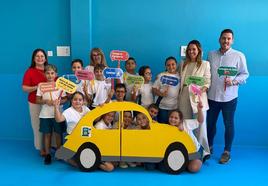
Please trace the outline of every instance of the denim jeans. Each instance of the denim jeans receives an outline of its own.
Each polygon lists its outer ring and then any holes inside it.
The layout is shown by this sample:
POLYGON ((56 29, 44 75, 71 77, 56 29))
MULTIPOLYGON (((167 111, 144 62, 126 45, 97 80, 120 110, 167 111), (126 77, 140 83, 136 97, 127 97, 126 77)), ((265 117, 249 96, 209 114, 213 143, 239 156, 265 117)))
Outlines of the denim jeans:
POLYGON ((207 113, 207 126, 208 138, 209 146, 212 147, 213 145, 213 140, 216 134, 216 125, 217 121, 220 111, 222 111, 223 118, 225 129, 225 145, 224 150, 229 151, 230 153, 232 144, 234 137, 235 130, 234 129, 234 117, 236 109, 237 103, 237 98, 227 102, 217 102, 212 100, 208 100, 209 105, 209 109, 207 113))

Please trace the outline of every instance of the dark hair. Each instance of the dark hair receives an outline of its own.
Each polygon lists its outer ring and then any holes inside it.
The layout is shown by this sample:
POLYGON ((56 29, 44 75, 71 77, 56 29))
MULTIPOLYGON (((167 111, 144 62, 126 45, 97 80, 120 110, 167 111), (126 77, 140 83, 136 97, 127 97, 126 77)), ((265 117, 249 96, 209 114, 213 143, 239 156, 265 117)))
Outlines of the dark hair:
POLYGON ((102 70, 106 67, 102 64, 96 64, 94 68, 94 72, 98 70, 102 70))
POLYGON ((133 60, 135 63, 136 65, 136 61, 135 58, 131 57, 130 56, 126 62, 125 61, 125 66, 126 64, 129 60, 133 60))
POLYGON ((77 91, 75 92, 71 95, 70 101, 71 100, 72 101, 75 95, 78 94, 82 96, 83 100, 85 99, 85 96, 83 95, 84 94, 78 91, 77 91))
POLYGON ((34 50, 32 54, 32 58, 30 68, 32 68, 36 66, 35 60, 35 56, 36 56, 38 52, 42 52, 44 55, 46 60, 44 64, 45 67, 48 63, 48 60, 47 55, 45 51, 46 50, 40 49, 42 48, 38 48, 34 50))
POLYGON ((145 72, 146 69, 150 69, 150 67, 146 65, 145 66, 141 66, 139 69, 139 74, 140 76, 144 76, 145 72))
POLYGON ((44 71, 45 72, 49 70, 52 70, 57 73, 57 67, 56 66, 52 64, 49 64, 45 66, 44 71))
POLYGON ((175 57, 171 56, 167 57, 169 58, 166 58, 165 63, 165 67, 167 63, 169 60, 174 60, 176 63, 177 65, 177 61, 175 57))
POLYGON ((80 59, 74 59, 73 61, 72 59, 71 65, 72 67, 74 63, 80 63, 83 68, 83 61, 80 59))
POLYGON ((152 108, 157 109, 155 110, 159 110, 159 107, 154 103, 153 103, 148 106, 148 110, 152 108))
POLYGON ((168 117, 168 119, 173 112, 177 112, 180 118, 181 123, 182 122, 184 118, 183 119, 183 114, 180 110, 176 109, 177 110, 173 110, 169 113, 168 117))
POLYGON ((116 83, 115 90, 119 88, 124 88, 125 92, 127 92, 125 84, 121 83, 118 83, 117 85, 116 83))
POLYGON ((232 30, 230 29, 225 29, 221 32, 220 36, 221 38, 223 34, 226 33, 231 33, 234 38, 234 34, 232 30))
POLYGON ((188 53, 189 46, 192 45, 190 44, 196 45, 196 46, 198 50, 197 61, 196 60, 198 69, 201 66, 202 62, 202 50, 201 43, 197 40, 193 40, 189 42, 187 46, 186 52, 186 56, 185 63, 183 65, 183 71, 186 66, 187 65, 191 62, 190 57, 188 53))

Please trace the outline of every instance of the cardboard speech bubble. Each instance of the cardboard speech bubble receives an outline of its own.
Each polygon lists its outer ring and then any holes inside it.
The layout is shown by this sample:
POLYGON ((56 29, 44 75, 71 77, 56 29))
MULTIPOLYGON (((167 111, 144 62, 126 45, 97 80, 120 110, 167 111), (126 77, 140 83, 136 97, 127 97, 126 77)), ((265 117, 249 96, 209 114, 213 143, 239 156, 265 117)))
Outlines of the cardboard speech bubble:
POLYGON ((56 87, 59 89, 63 90, 68 93, 73 94, 76 90, 77 87, 76 84, 69 80, 65 78, 61 77, 57 79, 56 83, 56 87))
POLYGON ((132 76, 126 75, 124 78, 128 85, 134 85, 138 87, 142 87, 140 86, 144 84, 144 78, 142 76, 136 75, 130 75, 132 76))
POLYGON ((220 76, 236 76, 238 72, 237 68, 235 67, 228 67, 222 66, 218 68, 217 72, 220 78, 220 76))
POLYGON ((94 73, 87 70, 78 70, 80 71, 76 71, 75 76, 76 76, 78 80, 93 80, 94 78, 94 73))
POLYGON ((80 84, 81 80, 79 80, 75 74, 66 74, 62 76, 64 78, 76 84, 80 84))
POLYGON ((202 92, 201 88, 195 84, 191 84, 190 87, 190 91, 195 95, 201 96, 202 92))
POLYGON ((166 75, 162 75, 164 76, 161 76, 160 81, 163 85, 166 85, 177 86, 179 82, 179 79, 176 77, 166 75))
POLYGON ((106 79, 119 79, 123 76, 123 72, 122 69, 118 68, 106 68, 103 70, 103 74, 106 79))
POLYGON ((193 76, 189 76, 186 80, 186 83, 189 87, 190 84, 194 84, 200 86, 204 86, 205 81, 204 77, 193 76))
POLYGON ((126 61, 129 57, 129 56, 128 52, 125 51, 113 50, 110 52, 110 57, 112 61, 126 61))
POLYGON ((42 82, 44 83, 40 83, 40 89, 43 93, 47 92, 51 92, 57 90, 55 84, 55 82, 42 82))

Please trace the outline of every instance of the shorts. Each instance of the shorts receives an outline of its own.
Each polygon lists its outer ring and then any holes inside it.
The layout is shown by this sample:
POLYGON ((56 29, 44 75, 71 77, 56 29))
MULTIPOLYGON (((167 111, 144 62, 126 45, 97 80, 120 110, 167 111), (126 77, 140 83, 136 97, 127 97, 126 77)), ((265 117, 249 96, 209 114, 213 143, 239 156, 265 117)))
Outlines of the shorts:
POLYGON ((66 123, 64 122, 57 123, 55 119, 56 118, 40 118, 40 126, 39 131, 42 133, 46 134, 50 134, 54 131, 55 133, 60 134, 64 133, 65 130, 66 132, 66 123))

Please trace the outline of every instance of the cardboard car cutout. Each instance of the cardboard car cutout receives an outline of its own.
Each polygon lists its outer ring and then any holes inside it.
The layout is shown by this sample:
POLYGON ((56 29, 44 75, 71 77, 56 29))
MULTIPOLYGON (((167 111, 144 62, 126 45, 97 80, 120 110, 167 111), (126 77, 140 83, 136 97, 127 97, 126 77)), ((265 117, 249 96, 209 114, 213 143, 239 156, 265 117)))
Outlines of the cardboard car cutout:
POLYGON ((195 159, 199 157, 199 154, 193 141, 189 135, 185 132, 180 130, 176 127, 165 124, 160 124, 152 120, 147 110, 143 107, 137 104, 130 102, 112 102, 100 107, 98 107, 86 114, 78 123, 70 135, 66 136, 66 141, 62 147, 56 151, 56 158, 67 160, 73 158, 77 163, 79 167, 82 171, 92 171, 99 167, 100 163, 104 161, 145 162, 158 163, 162 163, 168 173, 177 174, 185 170, 189 160, 195 159), (129 110, 143 113, 148 118, 150 129, 145 130, 139 129, 123 129, 122 124, 124 111, 131 111, 129 110), (95 119, 109 112, 118 112, 119 116, 118 127, 114 129, 109 129, 105 130, 101 129, 96 129, 94 126, 95 119))

